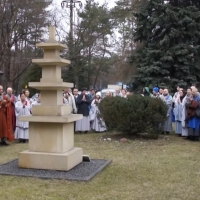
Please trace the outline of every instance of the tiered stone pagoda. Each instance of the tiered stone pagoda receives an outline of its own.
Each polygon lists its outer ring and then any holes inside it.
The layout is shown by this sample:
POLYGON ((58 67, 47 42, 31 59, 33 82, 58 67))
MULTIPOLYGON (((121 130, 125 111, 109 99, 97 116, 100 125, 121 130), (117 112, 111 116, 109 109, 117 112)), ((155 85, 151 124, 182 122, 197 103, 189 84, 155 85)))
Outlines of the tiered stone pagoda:
POLYGON ((82 115, 75 114, 71 114, 71 108, 67 105, 63 105, 63 96, 62 91, 64 89, 73 87, 73 83, 64 83, 61 77, 61 67, 71 63, 70 61, 60 58, 60 50, 64 50, 68 47, 55 41, 55 27, 51 26, 49 29, 49 40, 43 43, 36 44, 36 46, 44 49, 44 59, 33 59, 32 62, 41 66, 42 68, 42 77, 39 82, 30 82, 29 87, 35 88, 41 91, 41 105, 32 106, 32 116, 21 116, 19 120, 25 121, 29 121, 29 149, 20 153, 18 164, 20 168, 26 168, 57 170, 68 171, 77 165, 82 162, 83 153, 81 148, 74 147, 74 121, 82 119, 82 115))

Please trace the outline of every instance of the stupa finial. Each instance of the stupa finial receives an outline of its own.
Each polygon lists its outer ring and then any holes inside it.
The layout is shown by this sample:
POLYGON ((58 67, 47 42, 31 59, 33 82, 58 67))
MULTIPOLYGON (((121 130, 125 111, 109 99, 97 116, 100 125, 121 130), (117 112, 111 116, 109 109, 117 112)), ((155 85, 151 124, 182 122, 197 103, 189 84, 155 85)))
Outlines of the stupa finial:
POLYGON ((55 40, 56 32, 55 26, 50 26, 49 29, 49 40, 55 40))

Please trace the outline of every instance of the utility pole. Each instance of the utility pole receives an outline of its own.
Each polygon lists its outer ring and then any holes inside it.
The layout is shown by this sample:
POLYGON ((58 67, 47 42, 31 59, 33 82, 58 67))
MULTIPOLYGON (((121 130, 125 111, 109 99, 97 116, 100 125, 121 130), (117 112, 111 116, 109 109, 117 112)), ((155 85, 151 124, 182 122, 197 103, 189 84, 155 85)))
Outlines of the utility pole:
MULTIPOLYGON (((75 69, 77 69, 78 65, 77 68, 72 60, 73 60, 73 38, 74 34, 72 33, 74 33, 73 28, 73 16, 74 18, 73 14, 74 8, 76 8, 77 3, 81 9, 82 5, 82 2, 79 0, 63 0, 61 3, 61 7, 64 8, 69 8, 70 12, 70 23, 69 40, 69 58, 71 61, 71 66, 75 69)), ((74 85, 77 87, 79 86, 79 76, 77 75, 75 75, 74 85)))
POLYGON ((82 2, 79 0, 63 0, 61 3, 61 7, 64 8, 65 8, 65 7, 70 9, 70 34, 69 32, 70 42, 74 41, 73 40, 73 11, 77 4, 78 4, 81 9, 82 5, 82 2))

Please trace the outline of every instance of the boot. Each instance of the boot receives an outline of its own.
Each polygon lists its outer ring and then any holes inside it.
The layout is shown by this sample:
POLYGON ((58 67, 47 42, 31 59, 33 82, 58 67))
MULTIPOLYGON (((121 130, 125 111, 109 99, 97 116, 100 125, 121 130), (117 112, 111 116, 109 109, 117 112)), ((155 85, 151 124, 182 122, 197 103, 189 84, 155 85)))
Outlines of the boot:
POLYGON ((1 141, 1 145, 8 145, 7 140, 6 138, 2 138, 1 141))

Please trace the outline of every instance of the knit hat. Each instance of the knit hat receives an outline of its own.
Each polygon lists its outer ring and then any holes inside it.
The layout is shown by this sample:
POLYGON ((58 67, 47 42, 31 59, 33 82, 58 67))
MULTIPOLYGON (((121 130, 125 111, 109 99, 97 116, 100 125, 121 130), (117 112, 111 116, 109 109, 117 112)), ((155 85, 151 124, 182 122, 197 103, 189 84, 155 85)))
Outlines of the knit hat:
POLYGON ((98 92, 97 91, 96 96, 100 96, 101 98, 101 94, 102 93, 98 92))
POLYGON ((159 88, 158 87, 154 87, 153 90, 154 92, 158 93, 159 92, 159 88))

